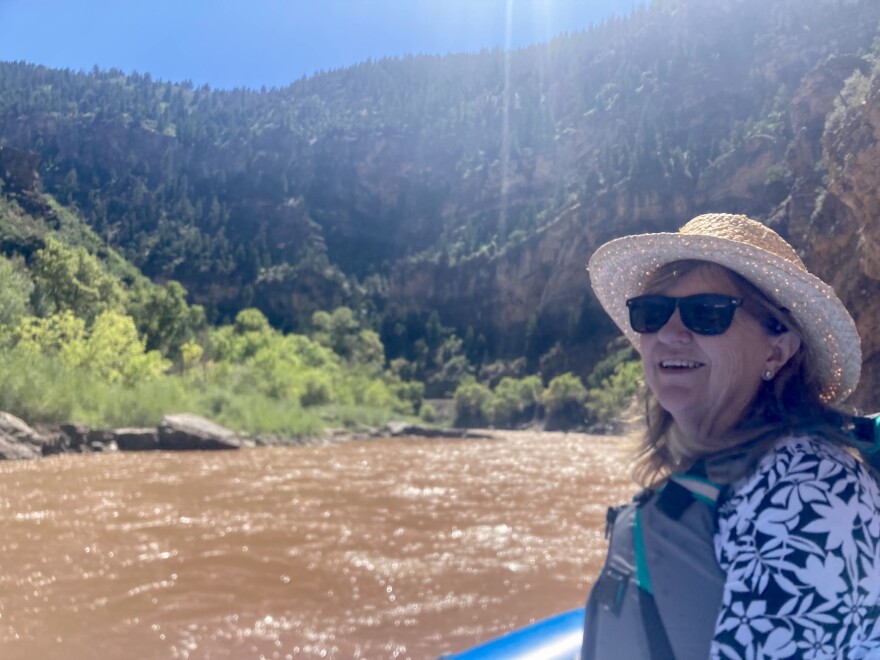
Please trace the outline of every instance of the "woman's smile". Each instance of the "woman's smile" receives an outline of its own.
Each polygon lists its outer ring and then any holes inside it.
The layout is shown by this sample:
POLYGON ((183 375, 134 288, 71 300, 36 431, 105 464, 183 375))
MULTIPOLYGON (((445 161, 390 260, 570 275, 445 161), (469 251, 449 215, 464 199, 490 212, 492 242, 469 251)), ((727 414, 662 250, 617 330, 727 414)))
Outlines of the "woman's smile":
POLYGON ((682 371, 690 370, 705 366, 702 362, 680 359, 668 359, 659 361, 660 367, 665 370, 682 371))

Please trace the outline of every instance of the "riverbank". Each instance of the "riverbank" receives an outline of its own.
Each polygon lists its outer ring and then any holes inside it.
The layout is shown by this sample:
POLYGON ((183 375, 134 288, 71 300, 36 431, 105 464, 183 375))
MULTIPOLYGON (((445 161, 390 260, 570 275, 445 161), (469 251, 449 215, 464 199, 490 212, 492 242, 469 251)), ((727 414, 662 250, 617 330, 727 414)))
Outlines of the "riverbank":
POLYGON ((528 435, 545 438, 561 431, 545 431, 537 427, 525 430, 455 428, 417 424, 406 421, 392 421, 380 427, 366 427, 355 430, 330 428, 319 434, 289 437, 275 436, 251 436, 237 433, 200 416, 186 413, 165 416, 157 427, 98 429, 75 423, 54 425, 44 424, 31 425, 9 413, 0 412, 0 460, 25 460, 66 453, 103 453, 121 451, 235 450, 245 447, 274 446, 323 446, 355 441, 363 441, 385 438, 453 439, 490 440, 506 437, 528 435))

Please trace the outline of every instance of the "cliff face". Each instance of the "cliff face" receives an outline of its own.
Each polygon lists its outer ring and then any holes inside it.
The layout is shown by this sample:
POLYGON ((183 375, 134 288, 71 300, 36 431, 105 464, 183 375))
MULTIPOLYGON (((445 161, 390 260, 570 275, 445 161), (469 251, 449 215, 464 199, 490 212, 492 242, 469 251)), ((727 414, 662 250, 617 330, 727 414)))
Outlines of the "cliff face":
MULTIPOLYGON (((671 40, 686 40, 688 50, 707 48, 705 67, 677 80, 673 95, 667 68, 642 71, 643 88, 664 105, 662 129, 634 122, 630 107, 611 104, 613 113, 590 113, 567 134, 569 154, 566 165, 584 178, 586 193, 556 213, 553 221, 515 245, 487 251, 451 266, 442 260, 395 263, 390 273, 390 298, 400 304, 438 309, 444 319, 461 327, 474 325, 504 336, 509 348, 523 345, 530 318, 537 316, 551 336, 574 338, 576 346, 593 341, 593 356, 613 335, 590 293, 584 267, 594 249, 605 240, 630 233, 673 231, 695 214, 713 211, 742 212, 771 222, 801 251, 810 268, 833 283, 849 307, 854 281, 838 264, 849 261, 857 243, 865 261, 872 249, 862 231, 857 238, 848 213, 832 207, 849 203, 837 199, 834 182, 826 190, 823 137, 827 120, 850 75, 867 70, 868 61, 856 52, 870 46, 880 17, 878 6, 851 2, 790 5, 770 11, 767 32, 754 39, 752 55, 730 67, 724 80, 710 62, 733 56, 721 45, 722 13, 727 15, 733 27, 750 12, 764 12, 756 3, 731 1, 702 8, 687 2, 656 3, 670 11, 676 26, 671 40), (705 161, 675 161, 676 151, 664 154, 670 167, 646 159, 619 180, 590 187, 595 168, 603 162, 602 144, 613 143, 618 151, 625 150, 636 135, 657 130, 657 144, 667 139, 714 151, 705 161), (760 117, 748 114, 746 98, 763 94, 767 104, 760 117), (826 42, 811 38, 834 22, 826 42), (824 197, 825 213, 813 213, 824 197), (578 315, 572 337, 572 312, 578 315)), ((507 189, 513 199, 524 196, 535 179, 521 176, 514 165, 507 189)), ((873 354, 871 334, 864 328, 866 355, 873 354)), ((866 189, 879 179, 866 167, 866 189)))
POLYGON ((854 403, 876 410, 880 402, 880 224, 877 220, 880 216, 880 64, 870 69, 867 61, 831 62, 805 83, 803 98, 812 97, 810 111, 804 112, 804 103, 792 113, 792 119, 805 127, 799 149, 793 152, 793 168, 798 173, 792 197, 780 211, 797 235, 806 262, 814 272, 831 283, 855 319, 862 339, 863 367, 861 383, 853 399, 854 403), (826 186, 810 189, 823 174, 827 182, 826 186))
POLYGON ((422 304, 441 311, 442 318, 459 327, 486 330, 501 339, 496 348, 502 353, 522 347, 531 317, 539 318, 545 335, 573 340, 574 345, 590 344, 583 357, 589 362, 603 353, 606 344, 616 333, 592 295, 585 264, 596 247, 617 236, 658 231, 676 231, 685 220, 703 211, 729 209, 761 215, 771 206, 766 180, 785 154, 785 142, 769 137, 754 137, 721 156, 682 189, 667 189, 668 182, 658 181, 652 190, 644 179, 624 182, 561 211, 552 222, 518 244, 493 253, 487 252, 451 267, 441 262, 397 263, 390 274, 390 298, 399 304, 416 307, 422 304))
MULTIPOLYGON (((455 323, 502 328, 513 347, 523 342, 530 318, 538 315, 553 336, 562 337, 571 332, 573 309, 580 313, 576 346, 591 342, 593 350, 581 354, 589 361, 616 332, 607 325, 590 292, 584 267, 592 251, 606 240, 630 233, 674 231, 688 218, 706 211, 744 212, 767 221, 793 244, 811 270, 833 286, 858 323, 865 361, 861 384, 853 398, 855 405, 880 408, 880 224, 872 219, 880 217, 880 73, 871 71, 870 59, 841 39, 819 53, 791 35, 777 38, 766 59, 755 59, 743 86, 783 85, 789 94, 780 96, 758 127, 727 140, 705 167, 689 171, 685 177, 632 176, 601 190, 560 211, 553 222, 514 247, 485 254, 451 268, 439 263, 398 264, 392 269, 391 298, 414 305, 427 303, 455 323)), ((736 103, 735 95, 723 99, 715 87, 679 89, 692 125, 708 128, 715 103, 736 103)), ((877 24, 875 6, 863 25, 863 48, 877 24)), ((858 3, 837 3, 841 12, 853 11, 858 3)), ((744 5, 732 2, 727 9, 740 12, 744 5)))

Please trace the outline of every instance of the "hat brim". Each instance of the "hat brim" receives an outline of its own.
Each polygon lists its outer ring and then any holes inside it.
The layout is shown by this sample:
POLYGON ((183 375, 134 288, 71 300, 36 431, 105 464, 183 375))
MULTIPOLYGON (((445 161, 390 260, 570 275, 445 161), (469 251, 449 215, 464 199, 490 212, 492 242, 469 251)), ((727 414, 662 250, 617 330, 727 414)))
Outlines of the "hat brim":
POLYGON ((716 263, 740 274, 762 291, 779 306, 788 309, 803 331, 802 340, 810 347, 823 383, 823 399, 836 402, 843 401, 857 386, 861 368, 860 340, 854 321, 831 287, 795 264, 754 246, 720 237, 671 233, 659 233, 628 236, 610 241, 599 248, 591 258, 588 267, 591 284, 602 306, 628 339, 638 348, 638 335, 630 328, 626 300, 641 293, 649 277, 662 266, 675 261, 694 259, 716 263))

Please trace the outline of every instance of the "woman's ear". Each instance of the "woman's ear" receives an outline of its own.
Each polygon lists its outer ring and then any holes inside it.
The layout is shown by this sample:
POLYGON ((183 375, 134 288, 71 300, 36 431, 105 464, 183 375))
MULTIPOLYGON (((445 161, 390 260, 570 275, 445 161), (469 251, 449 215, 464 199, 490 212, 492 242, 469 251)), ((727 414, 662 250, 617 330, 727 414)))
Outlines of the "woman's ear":
POLYGON ((779 335, 773 337, 771 352, 767 361, 766 367, 774 374, 783 368, 787 363, 797 352, 801 345, 801 339, 796 333, 789 330, 779 335))

